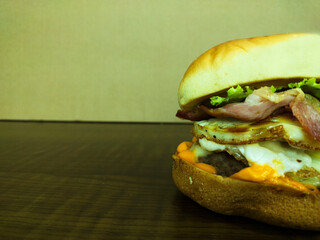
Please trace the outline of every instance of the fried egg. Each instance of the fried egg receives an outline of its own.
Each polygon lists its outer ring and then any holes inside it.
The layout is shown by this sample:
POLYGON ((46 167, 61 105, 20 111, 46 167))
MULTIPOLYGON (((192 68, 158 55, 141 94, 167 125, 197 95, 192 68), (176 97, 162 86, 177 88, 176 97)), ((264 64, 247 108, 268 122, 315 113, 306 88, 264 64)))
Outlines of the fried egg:
POLYGON ((239 151, 245 157, 248 162, 250 166, 254 164, 263 165, 267 165, 271 167, 276 171, 279 176, 283 176, 285 173, 292 172, 296 172, 306 167, 312 167, 320 172, 320 160, 314 151, 307 151, 300 149, 294 148, 290 146, 286 143, 275 141, 257 142, 259 143, 240 145, 232 145, 218 144, 212 141, 203 138, 199 140, 199 144, 202 148, 208 152, 217 151, 227 151, 232 154, 233 151, 239 151))
POLYGON ((285 141, 292 146, 300 149, 304 149, 320 151, 320 142, 313 139, 302 127, 298 121, 292 115, 286 114, 281 115, 277 115, 261 121, 244 121, 228 118, 213 118, 208 120, 200 121, 194 123, 193 132, 194 136, 198 138, 206 138, 206 139, 219 144, 239 145, 252 144, 272 140, 285 141))

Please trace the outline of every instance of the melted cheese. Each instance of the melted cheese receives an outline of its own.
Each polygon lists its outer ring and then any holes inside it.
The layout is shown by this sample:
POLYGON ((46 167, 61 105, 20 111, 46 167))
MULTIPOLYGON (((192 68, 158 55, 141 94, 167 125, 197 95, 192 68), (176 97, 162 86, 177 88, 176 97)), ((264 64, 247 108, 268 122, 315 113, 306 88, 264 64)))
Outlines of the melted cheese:
POLYGON ((216 168, 208 164, 204 163, 198 163, 198 158, 204 156, 208 155, 210 152, 207 151, 202 148, 196 143, 196 139, 193 139, 193 142, 183 142, 178 145, 176 154, 175 155, 181 159, 192 164, 198 168, 199 168, 207 172, 214 174, 218 173, 217 172, 216 168))
POLYGON ((279 177, 274 169, 267 165, 260 165, 254 164, 250 166, 250 167, 242 169, 241 171, 232 175, 231 178, 236 179, 247 181, 273 184, 275 185, 279 185, 289 187, 297 189, 301 191, 313 192, 316 191, 316 188, 308 189, 306 186, 299 182, 291 179, 287 177, 279 177))
POLYGON ((276 175, 276 173, 274 169, 267 165, 261 165, 253 164, 252 166, 245 168, 236 173, 231 176, 231 178, 239 179, 248 181, 259 182, 263 182, 267 180, 268 179, 274 178, 276 175))

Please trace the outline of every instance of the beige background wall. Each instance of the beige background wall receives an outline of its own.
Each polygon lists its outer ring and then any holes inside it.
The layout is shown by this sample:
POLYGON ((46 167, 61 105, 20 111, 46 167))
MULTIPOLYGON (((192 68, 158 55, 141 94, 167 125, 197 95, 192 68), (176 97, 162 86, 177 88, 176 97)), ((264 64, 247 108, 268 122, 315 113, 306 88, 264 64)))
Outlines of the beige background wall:
POLYGON ((13 1, 0 0, 0 119, 47 120, 123 121, 171 122, 180 121, 174 117, 177 109, 177 87, 188 65, 199 55, 214 45, 231 39, 285 32, 320 32, 320 0, 314 0, 214 0, 210 1, 178 0, 106 0, 87 0, 13 1))

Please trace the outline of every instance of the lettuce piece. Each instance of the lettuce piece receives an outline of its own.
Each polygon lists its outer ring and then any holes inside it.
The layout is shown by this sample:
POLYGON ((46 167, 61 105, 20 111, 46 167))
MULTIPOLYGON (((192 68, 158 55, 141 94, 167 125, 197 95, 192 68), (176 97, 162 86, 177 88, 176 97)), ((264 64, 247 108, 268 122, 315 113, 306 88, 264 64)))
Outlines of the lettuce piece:
POLYGON ((320 99, 320 83, 318 83, 316 82, 316 78, 311 78, 309 79, 305 79, 302 81, 294 83, 289 83, 288 86, 290 88, 301 88, 304 93, 308 93, 314 96, 319 99, 320 99))
POLYGON ((210 98, 210 101, 211 105, 216 106, 222 105, 222 104, 227 102, 227 98, 222 97, 218 96, 214 96, 210 98))
POLYGON ((245 87, 245 91, 241 86, 238 85, 236 88, 233 87, 228 90, 227 92, 228 98, 228 102, 238 102, 243 100, 244 99, 253 92, 253 89, 252 89, 248 86, 245 87))
MULTIPOLYGON (((210 102, 212 106, 216 107, 220 107, 226 104, 231 103, 244 101, 246 97, 252 93, 254 89, 248 86, 242 87, 238 85, 236 88, 232 87, 227 92, 227 97, 214 96, 210 98, 210 102)), ((294 83, 289 83, 288 86, 290 88, 301 88, 304 93, 307 93, 319 99, 320 99, 320 83, 317 83, 315 78, 311 78, 309 79, 305 79, 302 81, 294 83)), ((287 89, 287 87, 276 87, 272 85, 272 86, 269 87, 272 93, 285 89, 287 89)))
POLYGON ((214 96, 210 98, 210 101, 211 105, 216 106, 218 106, 229 103, 239 102, 243 100, 250 94, 253 92, 253 89, 248 86, 246 86, 244 90, 239 84, 236 88, 233 87, 228 90, 227 93, 227 97, 214 96))
POLYGON ((276 87, 275 87, 272 85, 269 87, 272 93, 274 93, 275 92, 283 89, 284 88, 280 86, 276 87))

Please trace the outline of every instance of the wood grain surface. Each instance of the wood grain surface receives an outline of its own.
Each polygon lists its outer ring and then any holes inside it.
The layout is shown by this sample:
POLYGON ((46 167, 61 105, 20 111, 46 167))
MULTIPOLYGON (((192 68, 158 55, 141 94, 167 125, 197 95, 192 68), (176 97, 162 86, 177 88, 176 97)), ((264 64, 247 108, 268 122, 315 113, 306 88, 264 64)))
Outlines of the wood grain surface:
POLYGON ((320 239, 320 233, 287 229, 271 226, 241 217, 225 216, 208 211, 180 193, 176 188, 171 177, 172 155, 180 141, 192 139, 190 133, 191 125, 156 124, 72 123, 0 122, 0 239, 203 239, 320 239))

